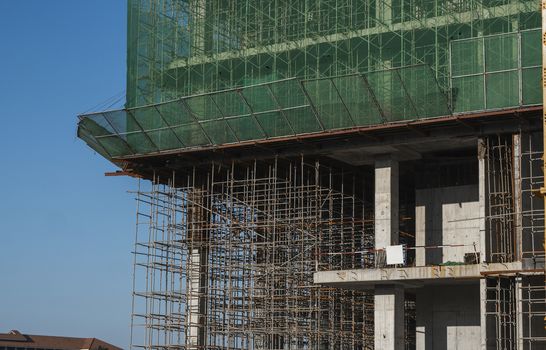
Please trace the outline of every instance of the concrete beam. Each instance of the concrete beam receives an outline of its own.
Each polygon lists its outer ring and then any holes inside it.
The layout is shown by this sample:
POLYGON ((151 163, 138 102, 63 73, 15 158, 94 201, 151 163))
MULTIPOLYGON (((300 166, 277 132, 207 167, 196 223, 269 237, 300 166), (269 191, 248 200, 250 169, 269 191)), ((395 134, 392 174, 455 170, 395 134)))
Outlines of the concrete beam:
POLYGON ((365 289, 372 288, 377 285, 394 284, 421 286, 428 283, 446 283, 450 280, 477 280, 483 277, 483 274, 495 272, 504 272, 505 275, 522 269, 521 261, 512 263, 475 264, 469 265, 437 266, 394 268, 368 269, 332 271, 324 271, 314 273, 314 284, 330 285, 342 288, 350 288, 365 289))

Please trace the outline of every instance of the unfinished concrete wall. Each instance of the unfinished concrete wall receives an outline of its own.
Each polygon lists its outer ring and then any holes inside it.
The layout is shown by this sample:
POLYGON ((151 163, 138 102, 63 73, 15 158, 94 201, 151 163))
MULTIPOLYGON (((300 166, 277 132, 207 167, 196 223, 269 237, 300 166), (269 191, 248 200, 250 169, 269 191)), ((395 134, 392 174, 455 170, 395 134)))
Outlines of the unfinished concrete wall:
POLYGON ((467 350, 480 349, 481 338, 480 329, 480 310, 479 287, 477 283, 472 284, 433 286, 429 286, 417 290, 416 297, 416 350, 467 350))
POLYGON ((424 247, 452 245, 447 247, 439 248, 416 248, 416 266, 434 265, 449 262, 464 262, 464 254, 474 252, 474 243, 478 252, 480 251, 480 217, 479 213, 480 207, 479 200, 478 185, 442 187, 416 190, 416 247, 424 247), (457 247, 453 245, 464 245, 457 247))

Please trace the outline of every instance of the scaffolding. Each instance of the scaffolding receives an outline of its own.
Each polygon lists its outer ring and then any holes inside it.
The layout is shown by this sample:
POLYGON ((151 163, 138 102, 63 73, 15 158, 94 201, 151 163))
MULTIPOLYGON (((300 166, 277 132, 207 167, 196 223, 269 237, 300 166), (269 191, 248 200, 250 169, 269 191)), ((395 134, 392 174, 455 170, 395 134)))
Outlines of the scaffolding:
MULTIPOLYGON (((415 162, 407 173, 420 174, 422 179, 401 176, 399 195, 400 241, 407 253, 407 267, 415 265, 418 248, 443 254, 445 248, 468 249, 457 264, 521 263, 521 269, 504 275, 486 274, 481 283, 487 348, 538 350, 546 341, 540 324, 546 315, 544 278, 538 268, 544 266, 544 203, 536 192, 544 185, 542 135, 518 112, 538 110, 541 102, 541 15, 535 0, 232 0, 129 0, 127 99, 125 109, 80 115, 77 135, 100 154, 132 173, 163 172, 137 190, 137 224, 134 251, 134 274, 131 349, 254 349, 258 350, 317 349, 374 349, 374 299, 371 291, 314 285, 313 272, 385 268, 385 249, 374 247, 374 178, 372 167, 338 162, 324 151, 323 156, 250 160, 248 153, 237 160, 212 161, 204 152, 194 158, 192 152, 226 147, 292 140, 311 135, 323 141, 333 133, 352 135, 381 125, 393 127, 431 118, 444 122, 455 120, 471 130, 468 138, 480 138, 479 165, 465 140, 446 162, 438 161, 432 149, 417 152, 419 157, 430 151, 431 160, 415 162), (460 220, 481 220, 480 252, 475 242, 444 244, 441 240, 416 246, 416 191, 423 188, 475 185, 480 194, 480 217, 460 220), (498 129, 477 130, 460 118, 481 117, 499 112, 519 118, 520 133, 492 135, 498 129), (187 152, 186 162, 171 161, 178 152, 187 152), (187 159, 199 159, 193 167, 187 159)), ((413 349, 416 342, 416 297, 408 289, 405 299, 405 349, 413 349)), ((425 140, 429 132, 416 130, 425 140)))
POLYGON ((496 135, 485 138, 487 187, 486 216, 486 254, 489 262, 505 262, 522 261, 525 267, 532 268, 544 261, 544 251, 542 245, 544 230, 544 208, 542 199, 537 192, 543 183, 542 158, 542 134, 538 132, 524 132, 513 135, 496 135))
POLYGON ((487 247, 487 253, 488 261, 495 262, 511 262, 517 260, 516 251, 516 240, 515 220, 516 214, 515 210, 514 187, 514 179, 515 173, 514 169, 513 144, 512 135, 498 135, 486 138, 486 147, 487 151, 486 162, 488 179, 487 184, 488 188, 487 219, 488 228, 487 247))
MULTIPOLYGON (((375 267, 373 203, 369 199, 373 191, 373 175, 362 168, 332 166, 326 160, 302 159, 279 159, 204 165, 178 169, 168 178, 155 177, 149 189, 137 191, 137 233, 135 248, 135 273, 132 348, 152 349, 373 349, 373 297, 369 292, 321 286, 313 284, 313 273, 319 271, 350 270, 375 267)), ((485 261, 506 262, 522 261, 523 270, 512 275, 488 274, 485 278, 485 309, 487 344, 491 349, 540 349, 544 341, 539 324, 545 313, 543 275, 536 271, 545 258, 539 244, 544 223, 543 209, 534 189, 542 183, 541 171, 538 167, 542 150, 540 133, 523 132, 515 135, 493 135, 484 139, 488 194, 486 218, 488 246, 485 261)), ((415 301, 408 293, 405 308, 405 348, 412 349, 415 343, 415 301)))
POLYGON ((545 260, 544 241, 544 201, 539 195, 538 191, 544 184, 543 161, 543 139, 542 132, 522 133, 521 160, 521 203, 522 207, 521 230, 522 239, 521 258, 525 265, 534 266, 540 262, 545 260))
POLYGON ((354 195, 363 188, 354 174, 340 173, 317 162, 308 164, 303 159, 294 161, 255 162, 228 166, 213 164, 207 169, 179 170, 168 179, 156 178, 149 191, 137 191, 138 213, 137 235, 135 247, 135 276, 132 347, 150 349, 373 349, 373 295, 363 291, 338 289, 313 285, 313 272, 324 269, 362 267, 362 260, 351 255, 331 254, 364 250, 373 246, 373 235, 365 229, 366 205, 354 195))
POLYGON ((542 349, 546 344, 546 336, 544 333, 544 320, 546 317, 546 287, 544 283, 544 275, 529 275, 527 276, 522 276, 519 289, 520 297, 521 329, 521 335, 520 342, 523 346, 523 350, 529 350, 542 349))
POLYGON ((546 338, 544 334, 544 317, 546 317, 546 287, 544 283, 544 275, 539 273, 520 273, 513 275, 487 276, 486 281, 486 307, 485 311, 486 325, 486 349, 509 350, 515 349, 532 350, 543 349, 546 344, 546 338))
POLYGON ((488 274, 485 281, 486 294, 485 298, 487 347, 491 349, 523 349, 528 350, 543 349, 546 343, 544 335, 544 318, 546 314, 546 288, 544 284, 544 252, 542 244, 544 235, 544 213, 543 200, 538 194, 538 190, 543 184, 542 160, 543 150, 542 132, 523 132, 513 135, 496 135, 486 138, 488 198, 487 205, 487 261, 500 262, 522 261, 522 271, 503 275, 488 274))
POLYGON ((516 349, 518 339, 517 334, 517 316, 516 285, 515 278, 508 276, 491 277, 486 279, 486 307, 485 311, 487 336, 486 347, 489 349, 505 349, 507 350, 516 349))

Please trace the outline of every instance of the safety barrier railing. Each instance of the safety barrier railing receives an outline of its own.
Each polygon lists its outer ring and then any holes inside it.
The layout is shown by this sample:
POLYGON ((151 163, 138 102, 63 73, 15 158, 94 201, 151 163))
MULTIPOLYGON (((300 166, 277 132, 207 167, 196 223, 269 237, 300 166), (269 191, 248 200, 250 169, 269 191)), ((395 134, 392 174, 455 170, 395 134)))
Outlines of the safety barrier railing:
POLYGON ((454 265, 463 265, 476 264, 480 263, 480 252, 476 242, 470 244, 451 244, 420 246, 410 246, 402 245, 379 249, 364 249, 352 251, 320 252, 318 268, 320 270, 320 262, 324 263, 326 262, 330 270, 334 267, 338 270, 349 269, 366 269, 373 268, 406 267, 441 266, 454 265), (390 254, 396 255, 392 260, 390 254))

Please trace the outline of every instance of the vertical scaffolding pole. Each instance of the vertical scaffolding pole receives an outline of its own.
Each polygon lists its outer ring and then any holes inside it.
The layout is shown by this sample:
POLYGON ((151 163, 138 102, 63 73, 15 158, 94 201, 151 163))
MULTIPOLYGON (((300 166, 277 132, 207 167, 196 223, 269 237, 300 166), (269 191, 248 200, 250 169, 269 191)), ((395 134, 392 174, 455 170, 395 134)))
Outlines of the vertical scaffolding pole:
MULTIPOLYGON (((541 14, 542 16, 542 111, 543 121, 542 125, 543 147, 543 153, 542 157, 543 163, 543 172, 545 177, 544 182, 544 187, 540 188, 540 192, 544 198, 544 203, 545 219, 546 217, 546 148, 546 114, 544 106, 546 105, 546 0, 542 0, 541 14)), ((544 255, 546 258, 546 225, 544 225, 544 241, 543 243, 544 255)), ((543 319, 544 323, 544 329, 546 332, 546 314, 543 319)))

